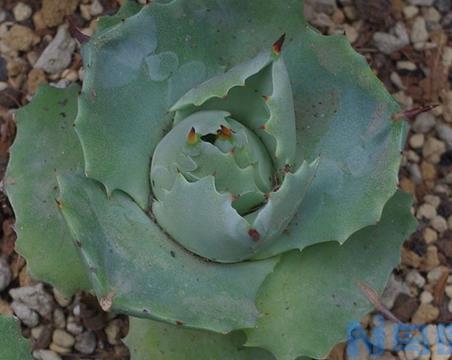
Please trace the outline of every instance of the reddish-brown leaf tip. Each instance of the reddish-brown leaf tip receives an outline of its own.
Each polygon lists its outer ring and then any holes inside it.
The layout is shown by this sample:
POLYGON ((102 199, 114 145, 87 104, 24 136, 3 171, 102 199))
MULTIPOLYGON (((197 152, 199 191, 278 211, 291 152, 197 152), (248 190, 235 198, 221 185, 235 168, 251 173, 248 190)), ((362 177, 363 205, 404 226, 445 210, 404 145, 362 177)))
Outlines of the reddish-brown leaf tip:
POLYGON ((286 35, 284 32, 281 37, 273 44, 273 52, 277 55, 279 56, 281 52, 282 48, 283 45, 285 40, 286 35))
POLYGON ((220 139, 225 140, 231 139, 233 134, 233 130, 230 128, 229 128, 222 125, 221 124, 220 129, 217 130, 217 134, 220 139))
POLYGON ((358 280, 357 285, 362 292, 373 306, 374 306, 376 310, 383 314, 387 319, 393 321, 397 323, 402 323, 382 302, 376 290, 372 288, 364 282, 358 280))
POLYGON ((189 145, 193 145, 197 143, 198 139, 195 128, 193 127, 192 127, 189 132, 189 133, 187 137, 187 141, 189 145))
POLYGON ((424 106, 422 107, 418 107, 410 109, 405 110, 401 112, 397 113, 392 116, 392 120, 397 121, 407 118, 408 120, 412 120, 413 119, 418 115, 422 113, 430 111, 434 109, 440 105, 436 104, 433 104, 431 105, 424 106))
POLYGON ((68 16, 69 31, 70 35, 82 44, 86 43, 90 40, 90 36, 87 35, 82 32, 81 31, 77 26, 73 17, 71 15, 69 18, 68 16))

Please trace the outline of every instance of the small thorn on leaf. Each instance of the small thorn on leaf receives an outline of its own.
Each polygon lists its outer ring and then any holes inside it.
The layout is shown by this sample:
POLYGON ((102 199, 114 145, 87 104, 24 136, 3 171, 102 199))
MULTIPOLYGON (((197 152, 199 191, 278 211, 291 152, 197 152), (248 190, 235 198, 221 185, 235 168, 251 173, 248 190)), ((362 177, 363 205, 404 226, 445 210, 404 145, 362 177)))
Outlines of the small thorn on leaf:
POLYGON ((62 208, 62 204, 60 200, 59 199, 55 199, 56 204, 59 209, 61 209, 62 208))
POLYGON ((287 174, 293 171, 293 169, 292 165, 288 164, 285 164, 284 168, 283 170, 285 174, 287 174))
POLYGON ((375 308, 378 311, 388 319, 397 323, 402 323, 382 302, 378 294, 375 290, 365 283, 361 281, 358 281, 357 284, 360 289, 369 301, 375 308))
POLYGON ((275 55, 279 56, 281 53, 282 47, 284 43, 286 35, 285 32, 273 45, 273 51, 275 55))
POLYGON ((236 201, 240 199, 240 195, 236 194, 232 194, 231 192, 230 196, 231 194, 231 199, 232 201, 236 201))
POLYGON ((16 184, 16 180, 12 178, 7 178, 4 182, 8 185, 14 185, 16 184))
POLYGON ((112 291, 107 294, 99 299, 99 303, 101 308, 106 312, 110 311, 112 307, 113 303, 113 299, 115 295, 115 293, 116 292, 112 291))
POLYGON ((260 236, 259 232, 255 229, 251 229, 248 231, 248 235, 252 238, 252 240, 256 242, 260 240, 260 236))
POLYGON ((69 29, 69 31, 70 35, 82 44, 86 43, 90 40, 90 36, 87 35, 80 31, 80 30, 77 26, 73 17, 71 16, 72 17, 68 17, 69 29))
POLYGON ((259 129, 264 130, 268 129, 267 128, 266 124, 262 124, 264 125, 260 125, 259 128, 259 129))
POLYGON ((178 320, 176 320, 176 325, 181 326, 185 324, 181 321, 179 320, 178 320))
POLYGON ((230 128, 221 125, 217 132, 218 137, 222 140, 228 140, 232 138, 234 131, 230 128))
POLYGON ((265 95, 263 96, 262 96, 265 102, 268 102, 269 98, 270 97, 265 95))
POLYGON ((194 127, 192 127, 187 137, 187 143, 190 145, 194 145, 199 142, 197 141, 199 140, 194 127))
POLYGON ((421 107, 417 107, 412 109, 405 110, 401 112, 397 113, 392 116, 392 120, 397 121, 407 118, 408 120, 412 120, 413 119, 418 115, 422 113, 430 111, 434 109, 440 105, 436 104, 433 104, 435 105, 429 105, 421 107))

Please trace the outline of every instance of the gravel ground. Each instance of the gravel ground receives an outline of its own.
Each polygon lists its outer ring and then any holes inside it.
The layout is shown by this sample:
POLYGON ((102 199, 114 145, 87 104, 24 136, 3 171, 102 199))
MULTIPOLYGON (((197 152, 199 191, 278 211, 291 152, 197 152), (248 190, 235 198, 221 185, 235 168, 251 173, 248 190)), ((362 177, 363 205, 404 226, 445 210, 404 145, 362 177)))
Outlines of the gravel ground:
MULTIPOLYGON (((400 175, 400 188, 415 195, 416 202, 413 210, 419 220, 418 230, 406 242, 401 251, 401 264, 394 270, 382 301, 403 323, 428 324, 424 341, 405 350, 391 351, 395 347, 388 335, 384 345, 384 359, 420 359, 445 360, 451 356, 441 354, 442 346, 452 340, 452 331, 442 325, 452 322, 452 210, 452 90, 450 84, 452 77, 452 5, 450 0, 306 0, 306 16, 312 24, 327 34, 344 33, 355 48, 366 57, 375 72, 405 109, 438 104, 435 110, 413 117, 400 175), (436 335, 444 333, 443 345, 433 341, 436 335)), ((71 14, 77 25, 88 35, 95 29, 97 16, 114 12, 121 1, 109 0, 0 0, 0 177, 3 176, 8 159, 8 150, 15 135, 14 111, 29 101, 40 84, 49 83, 62 87, 83 79, 83 70, 77 44, 70 36, 64 19, 71 14)), ((79 294, 71 299, 65 299, 53 289, 30 278, 25 261, 14 252, 14 217, 5 195, 0 192, 0 219, 2 223, 0 245, 0 314, 15 314, 22 322, 24 335, 33 339, 34 358, 44 360, 73 359, 128 359, 127 350, 120 341, 127 333, 127 317, 113 317, 101 311, 95 299, 86 294, 79 294)), ((374 313, 361 322, 368 331, 381 324, 390 332, 395 330, 395 324, 388 321, 380 324, 374 313)), ((340 345, 330 354, 330 359, 345 359, 345 345, 340 345)), ((360 351, 359 359, 368 359, 366 352, 360 351)))

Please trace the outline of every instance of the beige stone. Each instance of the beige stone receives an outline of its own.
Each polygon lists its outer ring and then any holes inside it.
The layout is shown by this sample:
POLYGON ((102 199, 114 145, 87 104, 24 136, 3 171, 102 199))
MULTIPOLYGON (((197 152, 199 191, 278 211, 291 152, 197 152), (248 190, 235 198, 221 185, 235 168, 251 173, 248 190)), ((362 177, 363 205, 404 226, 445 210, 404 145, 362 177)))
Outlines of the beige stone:
POLYGON ((42 12, 43 16, 44 23, 49 27, 53 27, 62 24, 66 16, 73 14, 77 7, 80 0, 43 0, 42 12))

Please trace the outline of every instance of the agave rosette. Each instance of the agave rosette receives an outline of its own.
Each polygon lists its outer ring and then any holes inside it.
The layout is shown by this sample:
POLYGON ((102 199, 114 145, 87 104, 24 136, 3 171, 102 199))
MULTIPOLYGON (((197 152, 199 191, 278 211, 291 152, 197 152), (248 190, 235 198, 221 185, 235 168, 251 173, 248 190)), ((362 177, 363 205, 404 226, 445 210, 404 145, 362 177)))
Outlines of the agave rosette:
POLYGON ((399 108, 365 63, 342 36, 323 37, 305 23, 300 0, 258 2, 254 1, 177 0, 142 6, 128 1, 116 16, 100 19, 96 33, 82 48, 86 76, 80 94, 77 85, 64 90, 41 88, 33 102, 18 113, 18 132, 6 183, 17 217, 18 249, 27 259, 32 273, 70 295, 78 290, 93 290, 104 309, 133 315, 128 342, 133 359, 223 358, 228 359, 322 357, 345 335, 347 321, 363 316, 370 308, 355 283, 360 280, 381 291, 392 267, 398 263, 398 247, 413 228, 409 197, 396 191, 400 154, 405 136, 405 124, 390 119, 399 108))

